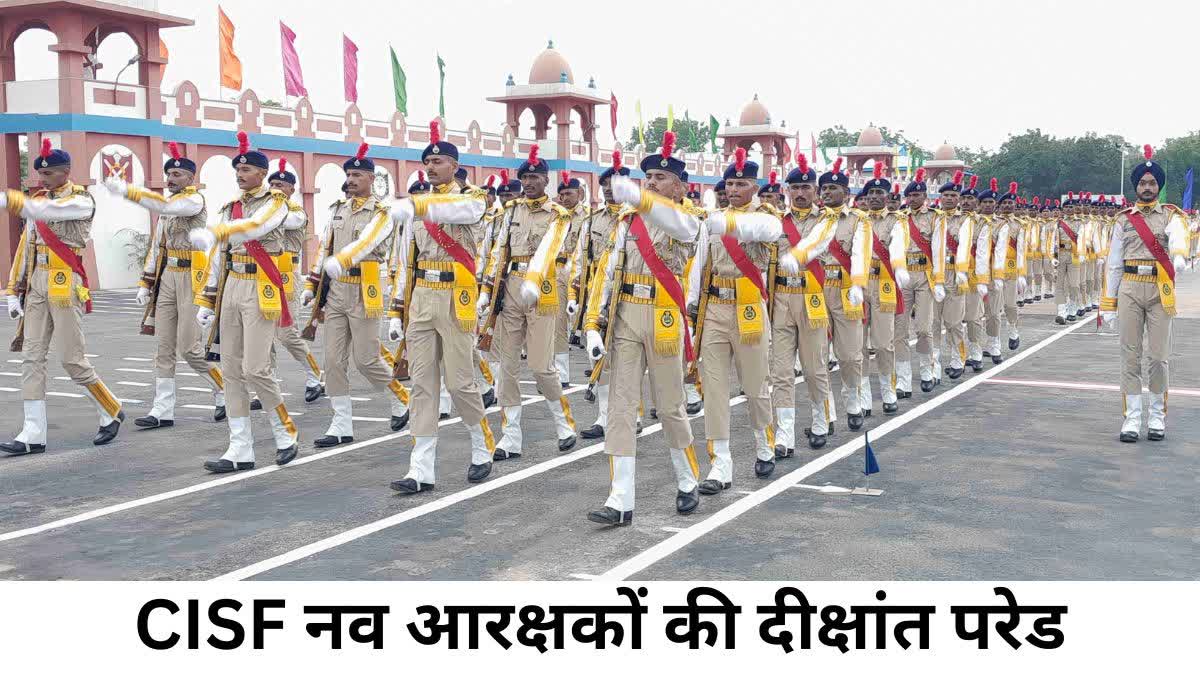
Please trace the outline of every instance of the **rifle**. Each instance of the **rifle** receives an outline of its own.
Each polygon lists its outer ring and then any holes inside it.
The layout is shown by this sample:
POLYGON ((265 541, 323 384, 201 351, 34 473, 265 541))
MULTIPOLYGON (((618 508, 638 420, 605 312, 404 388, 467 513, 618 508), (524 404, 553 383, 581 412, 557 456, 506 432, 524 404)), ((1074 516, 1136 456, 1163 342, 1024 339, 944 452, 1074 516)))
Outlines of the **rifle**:
POLYGON ((773 244, 768 244, 770 254, 766 278, 766 289, 767 295, 766 299, 768 319, 773 319, 773 298, 775 294, 775 286, 778 273, 779 246, 777 242, 773 244))
POLYGON ((607 362, 607 355, 612 345, 621 291, 626 260, 625 245, 616 251, 617 257, 612 278, 612 284, 606 312, 602 317, 602 321, 599 327, 603 336, 605 355, 601 357, 593 367, 589 385, 597 383, 602 372, 607 362))
POLYGON ((591 210, 588 222, 581 236, 587 238, 583 241, 584 249, 581 261, 580 283, 577 293, 579 307, 572 326, 569 338, 569 344, 581 347, 581 337, 588 289, 592 274, 593 255, 591 234, 595 210, 591 210))
MULTIPOLYGON (((704 321, 706 315, 709 296, 708 288, 711 282, 712 270, 711 259, 706 257, 705 266, 701 275, 701 285, 699 291, 699 303, 695 325, 695 333, 693 337, 693 350, 697 357, 693 362, 683 381, 687 384, 699 384, 699 374, 698 367, 704 321)), ((702 237, 703 245, 709 245, 702 237)))
MULTIPOLYGON (((327 303, 330 284, 330 279, 324 270, 323 259, 320 268, 320 274, 316 288, 315 297, 313 308, 309 321, 301 332, 301 338, 311 342, 315 341, 317 324, 324 321, 324 308, 327 303)), ((333 239, 332 225, 330 226, 329 241, 326 246, 325 256, 331 255, 333 239)))
MULTIPOLYGON (((405 295, 404 302, 400 309, 403 324, 407 328, 412 302, 412 295, 415 284, 417 258, 418 254, 415 237, 412 236, 408 262, 405 272, 406 276, 405 295)), ((393 378, 400 381, 407 381, 411 379, 408 360, 406 352, 407 344, 406 336, 398 344, 393 357, 394 362, 393 371, 393 378)))
POLYGON ((506 237, 501 256, 496 260, 499 266, 489 308, 484 323, 479 329, 477 346, 480 352, 490 352, 492 345, 494 327, 499 315, 503 308, 503 299, 506 289, 510 266, 511 236, 510 232, 512 215, 513 211, 510 210, 504 229, 506 237))
MULTIPOLYGON (((149 301, 141 322, 140 335, 155 335, 155 326, 153 320, 156 314, 156 307, 166 263, 167 254, 166 241, 165 237, 160 237, 159 256, 158 264, 156 266, 155 278, 151 288, 151 293, 149 301)), ((160 219, 159 227, 163 226, 160 219)))
POLYGON ((229 272, 228 263, 231 259, 231 245, 227 244, 223 251, 222 263, 220 268, 215 300, 215 308, 213 325, 206 343, 206 351, 205 360, 209 362, 217 362, 221 361, 219 351, 213 351, 214 345, 219 346, 220 342, 219 329, 223 303, 223 293, 229 272))
MULTIPOLYGON (((30 280, 36 268, 36 246, 32 240, 32 230, 27 230, 25 245, 25 267, 23 276, 18 282, 15 291, 22 309, 26 306, 26 301, 30 280)), ((23 351, 24 331, 24 315, 22 314, 17 325, 16 333, 10 345, 10 351, 18 353, 23 351)))

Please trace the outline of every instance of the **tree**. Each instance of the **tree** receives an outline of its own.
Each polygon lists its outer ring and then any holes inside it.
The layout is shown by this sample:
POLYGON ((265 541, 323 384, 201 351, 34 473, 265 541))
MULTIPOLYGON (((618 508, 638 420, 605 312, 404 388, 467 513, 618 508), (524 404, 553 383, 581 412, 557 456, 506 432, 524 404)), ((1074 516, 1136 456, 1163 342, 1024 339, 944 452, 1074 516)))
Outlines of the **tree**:
POLYGON ((834 147, 842 147, 853 146, 857 144, 857 135, 846 130, 843 126, 839 124, 831 128, 824 129, 818 134, 817 139, 818 145, 823 148, 834 147))
MULTIPOLYGON (((1161 149, 1155 152, 1154 160, 1162 164, 1167 174, 1165 199, 1169 202, 1176 204, 1186 209, 1193 207, 1197 200, 1193 196, 1193 204, 1183 204, 1182 193, 1186 186, 1185 179, 1186 171, 1190 167, 1200 171, 1200 131, 1193 131, 1184 136, 1167 139, 1161 149)), ((1136 156, 1132 161, 1144 161, 1140 147, 1132 151, 1136 156)), ((1127 173, 1132 170, 1132 164, 1127 160, 1126 167, 1127 173)), ((1193 192, 1200 189, 1200 185, 1196 185, 1193 192)))
MULTIPOLYGON (((1126 154, 1126 168, 1131 166, 1129 158, 1130 147, 1123 137, 1116 135, 1099 136, 1092 131, 1080 137, 1058 138, 1045 134, 1039 129, 1031 129, 1019 135, 1009 137, 996 152, 984 155, 969 164, 984 180, 996 176, 1002 186, 1013 180, 1019 182, 1021 193, 1056 197, 1064 193, 1086 191, 1109 194, 1117 191, 1122 154, 1126 154)), ((1122 179, 1121 187, 1127 186, 1127 179, 1122 179)))
MULTIPOLYGON (((676 152, 700 152, 705 150, 708 145, 709 131, 707 124, 702 125, 698 120, 675 118, 672 130, 676 133, 676 152)), ((661 147, 667 124, 667 118, 659 116, 649 121, 645 130, 646 149, 651 152, 661 147)), ((637 145, 640 141, 636 125, 631 130, 629 146, 637 145)))

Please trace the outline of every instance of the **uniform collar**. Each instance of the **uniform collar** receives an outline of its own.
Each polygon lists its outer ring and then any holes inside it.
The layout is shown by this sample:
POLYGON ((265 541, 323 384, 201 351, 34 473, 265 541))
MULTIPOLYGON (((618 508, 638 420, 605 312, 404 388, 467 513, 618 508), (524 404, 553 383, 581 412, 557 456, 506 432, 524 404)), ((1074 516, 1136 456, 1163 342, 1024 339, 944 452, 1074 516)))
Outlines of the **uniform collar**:
POLYGON ((617 215, 620 211, 623 206, 619 203, 606 203, 605 207, 608 212, 613 215, 617 215))
POLYGON ((873 219, 881 219, 887 215, 888 213, 884 207, 883 209, 873 210, 868 210, 867 212, 869 216, 873 219))
POLYGON ((48 192, 49 196, 54 199, 58 199, 69 195, 73 193, 75 185, 72 181, 68 180, 65 184, 56 190, 48 192))
POLYGON ((437 194, 449 194, 456 184, 453 180, 449 182, 432 186, 432 193, 437 194))
POLYGON ((531 209, 541 209, 548 203, 548 195, 544 195, 535 199, 525 198, 526 205, 531 209))
POLYGON ((1161 212, 1162 208, 1162 203, 1157 201, 1149 204, 1144 204, 1138 201, 1135 205, 1138 211, 1144 213, 1148 213, 1152 212, 1157 213, 1161 212))
POLYGON ((813 213, 813 208, 810 204, 810 206, 805 208, 801 208, 789 207, 789 212, 798 218, 802 219, 806 218, 813 213))
POLYGON ((374 201, 374 195, 370 195, 366 197, 350 197, 349 204, 352 212, 358 212, 374 201))
POLYGON ((243 202, 260 196, 265 193, 268 189, 266 185, 261 184, 253 189, 247 191, 243 191, 240 198, 243 202))

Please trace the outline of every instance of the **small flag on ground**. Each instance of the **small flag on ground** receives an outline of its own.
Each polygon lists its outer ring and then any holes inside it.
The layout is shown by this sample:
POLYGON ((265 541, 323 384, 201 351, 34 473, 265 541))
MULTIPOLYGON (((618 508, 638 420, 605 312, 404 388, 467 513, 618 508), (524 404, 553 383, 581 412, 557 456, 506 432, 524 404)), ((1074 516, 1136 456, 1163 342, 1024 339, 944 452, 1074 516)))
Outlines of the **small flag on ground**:
POLYGON ((869 440, 869 434, 864 433, 865 447, 864 468, 863 473, 867 478, 867 483, 866 487, 860 487, 856 488, 852 491, 852 495, 878 496, 882 494, 882 490, 869 488, 869 476, 880 471, 874 452, 869 440))

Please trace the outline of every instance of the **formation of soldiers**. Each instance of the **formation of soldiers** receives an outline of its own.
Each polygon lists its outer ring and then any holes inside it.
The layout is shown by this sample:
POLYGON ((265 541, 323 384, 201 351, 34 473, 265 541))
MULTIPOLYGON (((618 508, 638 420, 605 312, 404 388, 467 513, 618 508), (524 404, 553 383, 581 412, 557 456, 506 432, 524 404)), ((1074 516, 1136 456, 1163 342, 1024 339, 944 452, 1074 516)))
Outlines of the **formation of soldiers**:
MULTIPOLYGON (((218 474, 255 468, 251 410, 262 410, 270 424, 279 466, 297 457, 301 440, 279 390, 276 352, 285 348, 306 373, 305 402, 328 397, 332 421, 314 446, 332 447, 354 441, 349 364, 390 400, 392 430, 411 428, 413 444, 407 473, 390 487, 406 495, 435 487, 439 425, 453 405, 471 438, 470 483, 488 479, 495 461, 519 459, 525 449, 519 376, 528 367, 551 413, 560 452, 577 445, 577 423, 563 390, 570 384, 569 345, 581 345, 589 358, 587 400, 599 403, 595 421, 578 435, 603 439, 610 464, 609 497, 588 519, 610 525, 629 523, 633 516, 637 438, 646 412, 660 421, 676 479, 676 510, 683 515, 733 485, 730 409, 735 377, 747 404, 756 476, 765 479, 796 453, 798 424, 810 448, 819 450, 836 430, 840 402, 849 431, 861 430, 878 394, 882 415, 895 415, 917 386, 925 395, 1020 348, 1020 307, 1052 298, 1063 326, 1096 311, 1120 330, 1125 411, 1119 440, 1137 442, 1143 423, 1141 359, 1148 356, 1147 438, 1164 439, 1170 326, 1175 310, 1174 277, 1197 259, 1196 217, 1157 200, 1166 175, 1149 150, 1130 176, 1136 204, 1072 192, 1064 199, 1020 196, 1018 183, 965 181, 962 171, 932 190, 922 169, 903 185, 880 173, 855 191, 839 160, 819 175, 802 153, 781 183, 738 149, 715 189, 716 209, 705 209, 668 132, 659 151, 642 159, 637 182, 617 151, 599 180, 604 203, 589 209, 580 179, 551 171, 534 146, 511 180, 506 170, 483 186, 469 185, 456 148, 433 122, 420 173, 404 198, 382 201, 371 192, 376 170, 366 144, 344 162, 344 196, 330 207, 313 261, 302 260, 310 216, 292 199, 298 177, 251 146, 243 133, 233 163, 240 195, 209 222, 206 198, 195 188, 196 165, 171 142, 164 195, 109 177, 106 189, 159 215, 136 298, 146 309, 140 332, 157 336, 155 397, 139 428, 173 427, 177 358, 212 386, 215 419, 229 424, 228 448, 203 468, 218 474), (708 469, 703 476, 689 417, 703 409, 708 469), (309 349, 319 327, 324 331, 324 367, 309 349), (502 414, 498 441, 485 413, 494 404, 502 414), (379 338, 384 318, 393 349, 379 338)), ((82 319, 91 307, 83 256, 96 206, 89 191, 71 182, 71 157, 46 142, 33 165, 43 186, 30 195, 9 189, 0 202, 26 222, 10 276, 7 306, 19 329, 13 351, 23 351, 23 427, 0 451, 14 456, 46 451, 46 361, 55 333, 64 368, 95 404, 99 419, 96 446, 112 442, 126 415, 86 358, 82 319)))

